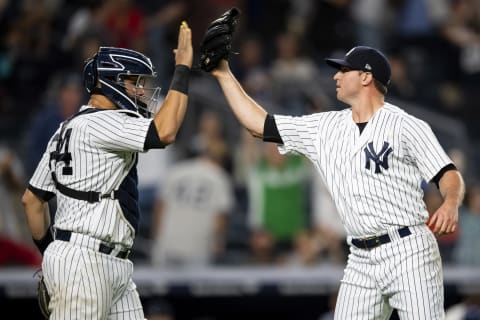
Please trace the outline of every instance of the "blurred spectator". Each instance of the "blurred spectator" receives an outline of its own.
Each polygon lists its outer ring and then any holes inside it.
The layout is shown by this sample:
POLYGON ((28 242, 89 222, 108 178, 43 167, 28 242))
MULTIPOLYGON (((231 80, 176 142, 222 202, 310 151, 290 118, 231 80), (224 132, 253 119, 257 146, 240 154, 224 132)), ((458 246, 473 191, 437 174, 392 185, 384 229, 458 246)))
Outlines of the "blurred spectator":
POLYGON ((7 70, 4 74, 3 83, 4 89, 14 100, 11 105, 6 105, 3 111, 2 119, 8 120, 1 124, 9 128, 11 132, 17 132, 25 124, 24 120, 34 108, 38 106, 38 101, 45 89, 50 76, 62 66, 64 62, 63 56, 57 47, 54 36, 54 27, 52 13, 48 5, 48 1, 29 1, 18 3, 18 15, 15 19, 11 19, 3 43, 4 57, 7 70))
POLYGON ((77 112, 85 98, 85 92, 80 75, 76 73, 70 74, 60 74, 51 82, 50 95, 52 97, 47 97, 47 103, 42 109, 37 111, 31 122, 26 139, 26 155, 25 159, 26 173, 30 177, 44 152, 47 144, 50 138, 56 130, 61 122, 77 112))
POLYGON ((138 260, 149 260, 150 257, 152 228, 152 216, 154 209, 156 198, 165 183, 165 178, 168 174, 171 167, 177 157, 177 150, 174 145, 170 145, 166 148, 161 150, 157 149, 149 150, 149 152, 138 154, 138 162, 137 166, 138 180, 138 190, 139 196, 138 203, 140 211, 139 228, 133 248, 133 254, 132 259, 138 260))
POLYGON ((320 246, 313 232, 309 230, 305 230, 296 235, 292 252, 286 255, 286 257, 281 259, 282 264, 288 266, 292 266, 309 267, 317 265, 320 261, 320 246))
POLYGON ((113 46, 124 48, 127 48, 141 52, 146 52, 146 18, 137 5, 134 0, 106 0, 108 10, 105 14, 104 26, 106 31, 107 36, 111 41, 113 46))
POLYGON ((316 65, 313 60, 301 52, 301 40, 294 33, 284 33, 277 36, 277 56, 272 65, 270 71, 272 83, 274 102, 283 108, 283 112, 290 115, 298 115, 321 110, 325 108, 326 98, 321 87, 318 84, 319 73, 316 65))
POLYGON ((147 54, 151 57, 152 63, 156 66, 157 74, 161 88, 165 88, 164 93, 170 84, 170 77, 172 70, 173 53, 165 49, 172 47, 169 42, 176 41, 175 37, 180 21, 185 20, 187 16, 187 11, 188 7, 186 1, 182 0, 147 0, 137 4, 141 6, 146 17, 147 54))
POLYGON ((321 315, 318 320, 333 320, 334 318, 334 313, 337 299, 338 291, 339 290, 337 290, 329 294, 328 301, 328 306, 329 310, 321 315))
POLYGON ((401 50, 398 50, 389 54, 389 59, 391 67, 391 83, 388 89, 388 96, 406 101, 415 101, 417 94, 417 89, 415 83, 411 77, 409 67, 405 57, 401 50))
POLYGON ((0 266, 14 265, 39 266, 41 262, 41 257, 33 244, 26 225, 19 199, 21 198, 25 184, 25 180, 21 163, 14 151, 4 145, 0 145, 0 266))
POLYGON ((458 48, 460 52, 458 61, 462 72, 464 76, 476 75, 480 76, 480 2, 477 0, 459 0, 451 2, 448 20, 443 27, 443 36, 458 48))
POLYGON ((185 266, 207 266, 219 259, 224 253, 225 245, 225 232, 227 224, 227 215, 233 206, 232 183, 230 178, 220 165, 220 161, 224 156, 224 148, 215 141, 204 141, 202 149, 196 158, 179 163, 172 166, 158 197, 158 201, 155 208, 152 227, 154 243, 152 250, 152 262, 154 266, 185 266))
POLYGON ((290 10, 288 10, 288 15, 286 23, 286 31, 302 36, 305 34, 308 23, 312 17, 315 0, 290 0, 290 10))
MULTIPOLYGON (((87 0, 84 5, 76 9, 69 20, 66 32, 62 40, 62 48, 67 51, 74 51, 75 48, 79 47, 85 36, 89 34, 94 34, 100 37, 105 37, 104 19, 109 9, 109 0, 87 0)), ((95 52, 99 49, 97 48, 92 52, 95 52)), ((92 56, 91 53, 88 57, 92 56)))
POLYGON ((443 80, 443 75, 450 66, 444 62, 447 51, 444 43, 438 33, 438 29, 442 26, 448 15, 448 0, 395 0, 389 2, 393 6, 394 12, 395 26, 389 38, 391 40, 387 47, 397 50, 401 50, 402 54, 406 61, 409 72, 409 76, 415 84, 416 87, 422 87, 423 90, 416 91, 416 102, 431 103, 437 92, 437 84, 443 80), (428 83, 428 86, 421 85, 428 83))
POLYGON ((477 293, 471 293, 467 294, 463 301, 448 308, 445 315, 445 320, 480 320, 480 295, 477 293))
POLYGON ((22 163, 18 157, 14 150, 3 144, 0 144, 0 229, 0 233, 11 238, 31 244, 31 240, 23 218, 23 210, 20 205, 20 201, 18 201, 22 195, 25 184, 25 177, 22 163))
POLYGON ((208 148, 208 145, 214 145, 217 150, 218 148, 217 159, 218 162, 229 174, 232 170, 231 152, 226 140, 225 141, 224 127, 224 123, 217 112, 208 109, 203 111, 198 122, 197 132, 191 138, 188 146, 187 146, 189 156, 195 156, 201 154, 208 148))
POLYGON ((455 55, 449 59, 451 65, 456 67, 450 75, 450 79, 460 84, 462 92, 465 96, 464 101, 464 110, 458 110, 456 114, 460 113, 469 130, 469 134, 477 140, 480 138, 480 133, 478 129, 477 119, 480 114, 476 103, 479 97, 478 88, 478 84, 480 80, 480 1, 476 0, 459 0, 451 2, 449 19, 445 24, 442 31, 445 38, 455 49, 455 55))
POLYGON ((480 234, 480 183, 476 183, 468 186, 465 201, 465 206, 461 207, 459 218, 459 238, 454 253, 454 261, 460 265, 467 265, 480 267, 480 255, 478 254, 480 251, 480 240, 478 235, 480 234))
POLYGON ((397 14, 397 31, 400 36, 405 39, 418 40, 422 38, 430 38, 435 32, 437 27, 443 24, 447 17, 448 13, 448 0, 407 0, 395 1, 389 1, 393 3, 397 14))
POLYGON ((249 249, 246 261, 248 265, 253 266, 265 266, 274 265, 278 264, 280 260, 280 256, 276 246, 276 242, 271 233, 264 229, 256 229, 250 234, 249 241, 249 249))
POLYGON ((138 203, 140 211, 139 228, 136 236, 136 240, 132 249, 133 251, 132 259, 137 261, 150 259, 152 227, 152 216, 154 209, 156 198, 165 182, 165 178, 168 174, 171 167, 177 158, 177 149, 176 145, 170 145, 163 149, 153 149, 148 152, 144 152, 138 153, 137 176, 138 174, 138 203))
POLYGON ((166 301, 162 299, 153 298, 146 303, 145 310, 145 315, 146 319, 151 320, 175 320, 175 314, 172 305, 166 301))
POLYGON ((263 230, 272 235, 275 245, 282 250, 291 250, 295 236, 308 228, 308 220, 309 198, 307 190, 308 186, 309 167, 302 157, 297 155, 280 155, 275 144, 268 143, 263 145, 263 156, 255 162, 251 163, 248 173, 249 225, 253 233, 263 230))
POLYGON ((314 230, 313 237, 317 245, 321 262, 326 262, 344 264, 346 261, 348 250, 346 240, 346 232, 334 202, 323 181, 318 173, 312 173, 313 179, 311 197, 312 201, 313 223, 314 230))
POLYGON ((356 43, 360 45, 364 45, 377 48, 381 50, 386 50, 386 39, 388 34, 392 28, 391 24, 393 12, 390 10, 389 1, 365 0, 352 0, 351 11, 352 16, 355 22, 355 33, 356 43))
POLYGON ((305 43, 311 45, 314 52, 313 57, 323 57, 332 55, 336 51, 355 46, 355 30, 356 26, 352 18, 351 11, 352 0, 325 0, 323 1, 314 1, 313 14, 310 19, 310 22, 307 28, 305 43))
POLYGON ((232 59, 232 70, 238 70, 239 80, 247 92, 254 97, 263 100, 272 98, 269 95, 271 88, 270 76, 267 69, 264 65, 264 47, 261 41, 257 36, 249 35, 242 40, 239 51, 242 53, 237 59, 232 59))

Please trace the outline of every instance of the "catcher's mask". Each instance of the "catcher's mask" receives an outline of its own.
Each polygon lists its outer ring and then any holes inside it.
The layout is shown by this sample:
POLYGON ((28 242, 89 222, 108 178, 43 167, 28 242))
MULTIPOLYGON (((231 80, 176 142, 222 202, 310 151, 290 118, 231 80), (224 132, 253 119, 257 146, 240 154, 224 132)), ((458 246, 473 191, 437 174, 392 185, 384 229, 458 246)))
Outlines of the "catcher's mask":
POLYGON ((152 64, 149 58, 142 54, 132 50, 122 48, 108 47, 100 47, 98 52, 91 58, 86 61, 84 65, 84 84, 87 92, 91 94, 99 91, 115 103, 118 108, 131 110, 137 112, 143 116, 148 118, 155 114, 160 105, 160 88, 156 82, 156 73, 152 64), (99 88, 96 84, 100 84, 99 88))

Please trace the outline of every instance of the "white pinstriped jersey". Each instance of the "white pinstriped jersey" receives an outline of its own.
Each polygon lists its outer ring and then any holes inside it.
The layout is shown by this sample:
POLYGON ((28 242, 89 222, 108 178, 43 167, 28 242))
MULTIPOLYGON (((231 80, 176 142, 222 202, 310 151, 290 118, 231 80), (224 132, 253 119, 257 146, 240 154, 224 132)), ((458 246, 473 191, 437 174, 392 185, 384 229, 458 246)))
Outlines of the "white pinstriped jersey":
MULTIPOLYGON (((55 171, 58 181, 62 184, 72 189, 82 191, 95 191, 104 194, 119 189, 120 185, 125 178, 136 179, 136 166, 137 152, 142 152, 149 126, 152 120, 144 118, 133 112, 126 110, 103 110, 96 112, 80 115, 69 121, 64 130, 64 136, 65 144, 61 150, 71 152, 72 159, 68 166, 72 167, 72 174, 63 174, 63 168, 68 164, 63 161, 57 161, 55 171)), ((93 237, 111 243, 119 243, 126 247, 132 247, 135 234, 135 227, 138 217, 126 216, 119 200, 103 199, 99 202, 91 203, 66 196, 56 190, 49 167, 50 153, 56 150, 60 127, 47 145, 47 149, 30 181, 30 185, 38 189, 56 193, 57 199, 57 210, 55 216, 55 228, 73 231, 93 237)), ((136 192, 136 181, 131 183, 135 188, 128 192, 136 192)), ((80 111, 85 110, 89 106, 83 106, 80 111)))
POLYGON ((412 226, 425 223, 428 218, 421 187, 422 178, 429 182, 444 167, 452 162, 443 149, 427 123, 408 114, 401 109, 386 102, 372 117, 361 134, 357 125, 353 122, 351 109, 320 113, 299 117, 275 115, 275 121, 284 145, 279 147, 280 152, 285 153, 291 151, 302 153, 312 161, 324 180, 336 204, 348 235, 355 237, 363 237, 381 234, 393 226, 412 226))

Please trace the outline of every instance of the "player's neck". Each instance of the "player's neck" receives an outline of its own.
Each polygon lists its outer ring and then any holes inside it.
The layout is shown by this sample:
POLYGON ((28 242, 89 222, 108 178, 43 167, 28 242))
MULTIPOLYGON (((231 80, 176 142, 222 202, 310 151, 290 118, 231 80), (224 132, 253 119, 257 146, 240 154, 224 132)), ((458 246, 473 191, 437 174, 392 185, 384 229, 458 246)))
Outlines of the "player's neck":
POLYGON ((352 107, 352 117, 355 123, 361 123, 368 122, 379 109, 383 107, 384 103, 384 96, 379 94, 375 94, 373 95, 367 95, 360 97, 355 103, 351 105, 352 107))
POLYGON ((92 94, 87 104, 95 108, 100 109, 117 109, 117 108, 114 103, 105 96, 97 94, 92 94))

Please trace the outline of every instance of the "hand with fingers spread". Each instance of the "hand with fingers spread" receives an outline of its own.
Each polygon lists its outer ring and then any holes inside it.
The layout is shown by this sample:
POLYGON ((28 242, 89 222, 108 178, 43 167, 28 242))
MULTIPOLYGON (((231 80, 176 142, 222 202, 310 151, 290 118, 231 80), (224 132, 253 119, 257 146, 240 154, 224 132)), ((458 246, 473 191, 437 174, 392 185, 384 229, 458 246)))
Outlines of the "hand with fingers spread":
POLYGON ((183 21, 180 27, 178 37, 178 45, 176 49, 174 49, 175 59, 175 65, 184 65, 191 68, 193 61, 192 35, 191 30, 187 23, 183 21))

